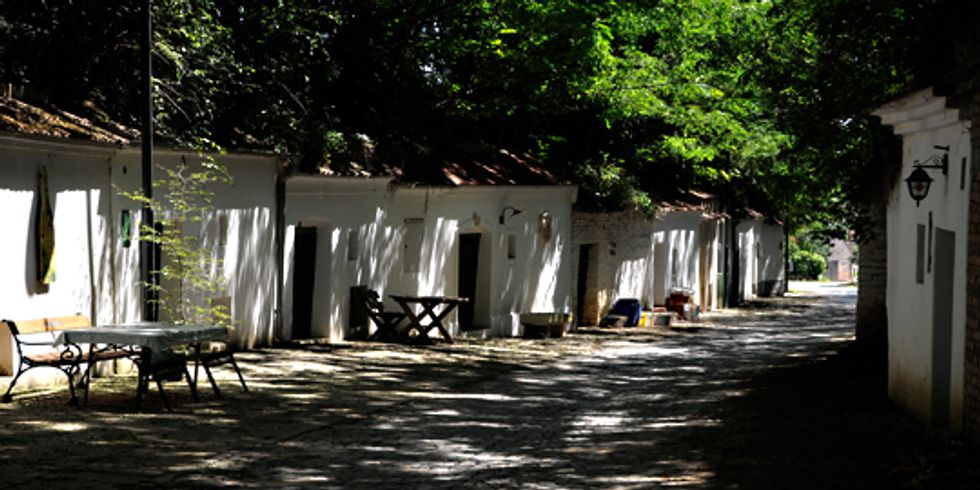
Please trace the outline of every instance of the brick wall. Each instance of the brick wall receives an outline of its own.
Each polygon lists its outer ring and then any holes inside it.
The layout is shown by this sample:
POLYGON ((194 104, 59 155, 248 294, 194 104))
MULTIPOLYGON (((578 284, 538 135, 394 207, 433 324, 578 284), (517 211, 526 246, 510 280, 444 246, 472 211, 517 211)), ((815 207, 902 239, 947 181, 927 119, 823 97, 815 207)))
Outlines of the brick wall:
MULTIPOLYGON (((642 299, 647 290, 622 284, 619 273, 625 262, 642 263, 652 260, 652 243, 653 219, 637 212, 623 211, 602 213, 582 212, 573 212, 572 237, 572 279, 573 311, 578 311, 577 285, 579 270, 581 245, 593 245, 591 252, 592 260, 587 272, 588 295, 580 323, 596 324, 622 293, 642 299)), ((652 282, 652 277, 644 278, 646 283, 652 282)))
POLYGON ((952 72, 948 74, 941 89, 949 94, 952 106, 960 108, 960 118, 971 123, 970 202, 970 213, 968 226, 966 322, 964 364, 964 390, 963 425, 964 435, 980 444, 980 73, 977 69, 980 64, 980 31, 976 30, 975 20, 980 12, 980 5, 970 4, 966 9, 962 9, 953 20, 962 24, 957 28, 952 28, 955 34, 954 65, 952 72))
POLYGON ((856 336, 858 341, 865 344, 874 342, 885 343, 887 339, 887 311, 885 302, 887 282, 887 242, 883 206, 877 206, 874 210, 872 230, 868 238, 859 244, 859 256, 858 299, 856 311, 856 336))
POLYGON ((968 248, 967 281, 967 313, 964 367, 964 432, 975 441, 980 442, 980 103, 975 96, 967 112, 972 123, 971 132, 971 191, 968 248))

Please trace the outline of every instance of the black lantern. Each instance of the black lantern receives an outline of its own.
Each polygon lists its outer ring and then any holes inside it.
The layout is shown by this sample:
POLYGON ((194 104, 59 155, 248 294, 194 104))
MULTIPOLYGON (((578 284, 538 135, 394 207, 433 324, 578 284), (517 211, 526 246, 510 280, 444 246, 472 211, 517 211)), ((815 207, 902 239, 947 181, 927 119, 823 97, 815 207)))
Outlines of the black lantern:
POLYGON ((928 194, 931 184, 933 180, 923 168, 916 166, 907 179, 905 179, 908 186, 909 194, 915 202, 917 207, 919 207, 920 201, 924 199, 928 194))
POLYGON ((941 169, 944 176, 948 174, 948 156, 949 146, 937 146, 933 148, 945 151, 942 155, 935 155, 930 157, 921 163, 917 159, 913 164, 913 170, 909 176, 905 179, 907 184, 910 195, 918 207, 920 203, 928 194, 931 184, 933 180, 926 171, 926 169, 941 169))

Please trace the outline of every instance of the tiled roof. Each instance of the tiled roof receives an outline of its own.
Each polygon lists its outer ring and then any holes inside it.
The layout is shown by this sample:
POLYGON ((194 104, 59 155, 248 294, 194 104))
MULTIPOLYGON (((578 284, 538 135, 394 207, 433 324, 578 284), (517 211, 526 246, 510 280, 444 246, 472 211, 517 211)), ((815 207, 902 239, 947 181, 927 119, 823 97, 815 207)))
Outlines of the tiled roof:
POLYGON ((517 154, 501 149, 494 152, 488 152, 476 155, 468 155, 444 161, 441 170, 447 184, 455 186, 486 185, 557 185, 570 183, 556 175, 542 165, 534 158, 526 154, 517 154))
POLYGON ((101 116, 100 112, 90 106, 92 116, 85 117, 54 108, 44 108, 13 98, 0 98, 0 131, 35 136, 42 136, 80 140, 111 144, 129 144, 137 135, 136 131, 101 116))
POLYGON ((717 196, 701 191, 692 189, 683 190, 678 189, 673 198, 667 200, 663 200, 657 203, 660 213, 679 211, 703 212, 707 213, 713 217, 724 217, 725 215, 714 210, 716 206, 712 206, 712 202, 717 196))

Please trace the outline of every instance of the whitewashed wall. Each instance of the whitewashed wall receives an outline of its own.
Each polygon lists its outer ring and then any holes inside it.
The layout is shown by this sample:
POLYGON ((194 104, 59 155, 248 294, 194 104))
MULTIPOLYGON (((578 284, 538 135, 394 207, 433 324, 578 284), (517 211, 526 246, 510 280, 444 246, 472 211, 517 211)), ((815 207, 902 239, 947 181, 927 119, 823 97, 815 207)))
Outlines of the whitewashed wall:
POLYGON ((891 397, 922 420, 931 419, 933 326, 934 276, 927 268, 934 243, 927 243, 925 249, 927 267, 923 283, 918 283, 916 277, 917 249, 917 225, 924 225, 927 236, 935 237, 935 231, 929 234, 929 218, 931 213, 933 227, 955 232, 955 271, 953 279, 952 368, 950 383, 950 421, 954 430, 961 429, 963 402, 963 373, 967 286, 966 282, 967 238, 970 186, 969 170, 961 167, 963 161, 970 162, 970 144, 969 128, 959 120, 957 110, 947 109, 943 97, 934 97, 928 89, 888 105, 878 111, 884 124, 893 126, 896 133, 903 136, 902 169, 888 205, 887 214, 888 265, 886 302, 888 311, 889 369, 889 393, 891 397), (912 172, 914 162, 942 153, 933 145, 950 146, 948 177, 937 170, 928 171, 934 181, 927 198, 917 207, 909 195, 904 179, 912 172))
POLYGON ((765 222, 761 222, 757 225, 759 241, 758 273, 759 283, 757 290, 761 293, 772 295, 780 295, 784 293, 787 285, 785 274, 785 255, 784 230, 781 225, 765 222))
POLYGON ((693 293, 694 303, 703 304, 700 288, 700 255, 699 248, 702 242, 704 215, 699 211, 671 211, 658 218, 654 226, 655 267, 653 293, 657 305, 663 304, 671 289, 676 288, 688 289, 693 293), (655 252, 658 247, 661 253, 655 252))
MULTIPOLYGON (((270 344, 274 337, 274 314, 276 290, 275 217, 277 159, 269 156, 244 154, 228 154, 216 157, 216 161, 226 167, 233 181, 231 185, 214 184, 214 211, 207 213, 199 226, 189 226, 188 232, 198 232, 205 246, 213 249, 215 257, 222 259, 225 288, 210 299, 229 301, 233 327, 231 338, 238 346, 247 348, 270 344)), ((115 310, 112 322, 132 321, 139 318, 141 307, 141 290, 139 286, 139 247, 135 239, 130 247, 123 248, 121 239, 114 239, 114 252, 118 258, 115 286, 118 290, 112 301, 115 310)), ((126 149, 114 160, 112 170, 113 185, 120 189, 138 189, 141 177, 141 157, 138 149, 126 149)), ((170 166, 177 165, 183 157, 191 165, 199 164, 202 158, 193 153, 163 150, 155 152, 155 163, 170 166)), ((117 234, 121 209, 129 209, 138 217, 138 205, 114 192, 113 197, 113 223, 117 234)), ((157 176, 163 171, 155 170, 157 176)))
POLYGON ((109 257, 103 253, 107 242, 108 220, 106 210, 110 207, 109 164, 113 149, 89 145, 57 146, 32 141, 10 138, 0 141, 0 209, 0 226, 5 236, 0 242, 0 276, 5 278, 0 284, 0 316, 14 320, 82 314, 97 317, 102 313, 95 299, 106 293, 101 277, 109 270, 109 257), (37 173, 42 166, 47 168, 49 194, 52 206, 56 243, 56 279, 47 292, 39 293, 35 288, 35 237, 33 220, 36 203, 37 173))
MULTIPOLYGON (((391 186, 388 178, 358 179, 319 177, 291 177, 287 182, 286 222, 287 226, 284 296, 284 337, 291 337, 294 253, 293 238, 295 225, 316 226, 318 235, 312 335, 338 341, 346 335, 348 328, 349 288, 364 283, 381 294, 390 308, 398 308, 387 298, 388 294, 457 295, 459 233, 482 233, 481 256, 485 250, 490 264, 480 264, 482 282, 478 295, 485 295, 485 301, 477 301, 476 321, 490 328, 478 334, 506 336, 519 334, 518 313, 536 311, 571 312, 570 264, 571 252, 571 208, 575 193, 574 186, 527 187, 521 186, 481 186, 454 188, 411 188, 391 186), (418 272, 405 271, 406 220, 422 220, 422 238, 418 272), (549 241, 540 239, 538 219, 543 211, 552 215, 554 232, 549 241), (497 219, 505 205, 523 209, 522 215, 508 217, 502 226, 497 219), (516 258, 508 259, 507 235, 516 236, 516 258), (360 244, 350 260, 348 248, 352 229, 360 244)), ((451 321, 451 331, 458 333, 456 322, 451 321)))
POLYGON ((766 222, 761 219, 744 219, 739 221, 736 230, 738 242, 739 266, 739 285, 743 299, 748 300, 765 294, 776 295, 784 293, 786 288, 785 267, 784 231, 781 225, 766 222))
MULTIPOLYGON (((138 228, 139 206, 118 195, 118 189, 137 189, 140 181, 140 158, 138 150, 79 142, 0 136, 0 207, 0 226, 6 238, 0 242, 0 276, 8 279, 0 282, 0 317, 16 321, 83 314, 99 325, 139 320, 141 312, 141 291, 139 287, 139 247, 135 232, 138 228), (46 293, 35 290, 34 213, 39 168, 47 167, 55 234, 56 279, 46 293), (133 241, 127 249, 122 246, 121 217, 123 208, 133 212, 133 241)), ((275 281, 274 226, 276 160, 268 157, 241 155, 222 157, 236 181, 235 188, 219 191, 216 201, 220 213, 227 213, 229 226, 227 246, 214 248, 224 256, 235 327, 233 338, 244 347, 272 340, 275 281)), ((11 367, 14 362, 6 330, 0 333, 0 365, 11 367)), ((214 243, 216 230, 214 217, 207 217, 202 235, 206 242, 214 243)), ((59 378, 39 370, 26 378, 25 385, 59 378)), ((181 157, 178 152, 158 151, 157 162, 174 163, 181 157)))
POLYGON ((736 229, 736 233, 738 244, 739 275, 738 280, 738 285, 742 300, 754 299, 757 293, 759 273, 758 249, 759 239, 759 223, 755 220, 745 219, 738 222, 736 229))

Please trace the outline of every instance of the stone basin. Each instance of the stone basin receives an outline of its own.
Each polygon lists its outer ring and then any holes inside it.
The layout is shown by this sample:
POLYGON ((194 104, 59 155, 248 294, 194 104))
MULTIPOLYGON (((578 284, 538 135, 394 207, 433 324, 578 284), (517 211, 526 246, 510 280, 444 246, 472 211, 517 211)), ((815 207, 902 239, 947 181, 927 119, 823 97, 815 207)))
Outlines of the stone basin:
POLYGON ((545 312, 520 313, 520 321, 524 328, 524 338, 545 338, 549 337, 554 338, 562 337, 566 331, 570 329, 572 323, 573 315, 569 313, 545 312))

